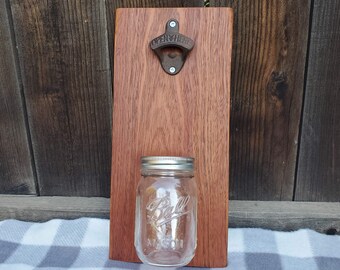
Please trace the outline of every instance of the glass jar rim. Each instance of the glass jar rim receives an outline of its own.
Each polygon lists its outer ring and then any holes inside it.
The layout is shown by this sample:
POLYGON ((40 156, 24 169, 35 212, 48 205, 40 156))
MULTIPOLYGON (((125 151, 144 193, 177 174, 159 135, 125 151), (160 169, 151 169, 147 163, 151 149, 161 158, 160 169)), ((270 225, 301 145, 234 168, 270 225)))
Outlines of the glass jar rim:
POLYGON ((180 171, 184 171, 193 172, 194 170, 194 158, 190 157, 172 156, 142 156, 141 159, 141 169, 144 170, 155 170, 180 171))

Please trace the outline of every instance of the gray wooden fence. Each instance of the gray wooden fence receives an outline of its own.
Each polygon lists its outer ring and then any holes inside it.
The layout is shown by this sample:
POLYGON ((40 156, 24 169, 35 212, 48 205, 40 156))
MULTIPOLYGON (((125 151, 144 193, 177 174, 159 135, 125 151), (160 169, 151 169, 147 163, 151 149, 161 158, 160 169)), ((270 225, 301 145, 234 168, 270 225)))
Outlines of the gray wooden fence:
POLYGON ((253 200, 340 201, 340 1, 336 0, 261 0, 191 1, 171 0, 164 1, 148 0, 125 1, 121 0, 0 0, 0 194, 27 194, 45 196, 82 196, 109 197, 110 175, 112 95, 112 57, 114 30, 114 10, 119 7, 177 7, 200 6, 232 6, 235 14, 234 25, 232 87, 230 190, 230 199, 253 200))

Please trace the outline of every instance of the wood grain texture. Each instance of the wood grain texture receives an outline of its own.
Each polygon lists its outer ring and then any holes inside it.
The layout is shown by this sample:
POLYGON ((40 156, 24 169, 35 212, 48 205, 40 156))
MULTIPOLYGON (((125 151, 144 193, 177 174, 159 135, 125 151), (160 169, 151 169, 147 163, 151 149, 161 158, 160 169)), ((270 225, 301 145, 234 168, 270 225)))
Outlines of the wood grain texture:
POLYGON ((339 29, 340 23, 340 2, 335 0, 327 1, 314 0, 314 5, 310 41, 305 99, 302 124, 301 144, 300 148, 297 178, 296 196, 295 200, 322 201, 340 201, 340 99, 340 86, 339 82, 340 74, 340 33, 339 29))
POLYGON ((322 233, 331 234, 340 234, 340 203, 304 202, 252 201, 230 201, 229 222, 229 227, 242 228, 262 228, 283 231, 290 231, 307 228, 315 230, 322 233))
POLYGON ((53 196, 40 196, 0 195, 0 220, 9 219, 17 219, 25 221, 43 222, 53 219, 73 219, 85 217, 103 218, 108 220, 109 216, 109 199, 101 197, 75 197, 53 196))
POLYGON ((10 28, 10 15, 9 6, 7 6, 6 1, 0 1, 0 193, 25 194, 36 194, 31 160, 25 122, 25 115, 24 104, 22 98, 15 56, 16 51, 10 28))
POLYGON ((206 9, 202 8, 174 9, 117 9, 114 69, 115 73, 114 86, 113 140, 111 202, 111 227, 110 254, 113 259, 132 261, 137 260, 133 244, 134 228, 135 189, 140 177, 140 156, 148 155, 194 156, 196 168, 195 176, 199 189, 198 216, 198 243, 196 255, 191 265, 199 266, 216 267, 226 265, 227 235, 227 222, 229 130, 229 95, 232 22, 232 12, 229 8, 219 9, 206 9), (149 41, 165 32, 165 25, 169 18, 179 19, 181 33, 195 40, 195 45, 179 75, 171 76, 164 72, 156 56, 149 47, 149 41), (118 218, 120 222, 113 222, 118 218))
POLYGON ((30 126, 40 192, 41 195, 103 196, 109 196, 111 133, 111 113, 112 87, 107 44, 107 38, 105 1, 77 0, 66 1, 58 0, 41 1, 31 0, 11 0, 14 25, 17 36, 19 56, 30 126))
MULTIPOLYGON (((322 233, 331 234, 340 234, 340 203, 292 202, 262 201, 229 201, 229 227, 234 228, 262 228, 283 231, 288 231, 306 228, 312 229, 322 233)), ((0 220, 9 219, 17 219, 27 221, 41 222, 56 218, 73 219, 83 217, 109 218, 110 206, 109 199, 98 197, 84 198, 86 197, 66 197, 58 196, 54 197, 46 196, 36 197, 34 196, 0 195, 0 220)))
POLYGON ((108 25, 107 23, 108 35, 108 40, 110 56, 111 63, 111 67, 113 67, 113 54, 114 42, 115 16, 115 12, 117 8, 152 8, 159 7, 157 8, 172 7, 203 7, 203 0, 106 0, 107 12, 107 17, 108 25))
POLYGON ((231 100, 230 197, 232 199, 261 200, 292 200, 293 196, 294 180, 299 130, 299 121, 301 113, 309 20, 310 0, 293 1, 259 0, 227 0, 225 1, 210 1, 210 6, 229 6, 233 8, 235 14, 233 44, 231 100))

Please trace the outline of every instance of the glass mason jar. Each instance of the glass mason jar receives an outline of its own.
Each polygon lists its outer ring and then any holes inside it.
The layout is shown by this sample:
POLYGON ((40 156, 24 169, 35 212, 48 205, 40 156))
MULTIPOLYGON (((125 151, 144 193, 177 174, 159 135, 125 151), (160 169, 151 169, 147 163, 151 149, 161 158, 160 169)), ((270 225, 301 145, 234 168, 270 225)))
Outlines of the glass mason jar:
POLYGON ((197 207, 197 190, 195 181, 193 177, 194 169, 194 159, 186 157, 149 156, 141 158, 141 170, 142 178, 137 189, 135 227, 135 246, 138 256, 142 262, 158 266, 183 266, 189 263, 194 256, 196 247, 197 207))

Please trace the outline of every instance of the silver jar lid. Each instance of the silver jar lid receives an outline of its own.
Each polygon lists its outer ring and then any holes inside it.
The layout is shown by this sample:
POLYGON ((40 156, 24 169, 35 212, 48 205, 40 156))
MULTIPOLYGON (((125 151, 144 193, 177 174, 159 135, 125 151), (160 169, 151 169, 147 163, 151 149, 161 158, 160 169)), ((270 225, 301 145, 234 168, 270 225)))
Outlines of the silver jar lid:
POLYGON ((194 169, 194 158, 188 157, 165 156, 143 156, 141 159, 141 165, 143 170, 174 170, 193 171, 194 169))

